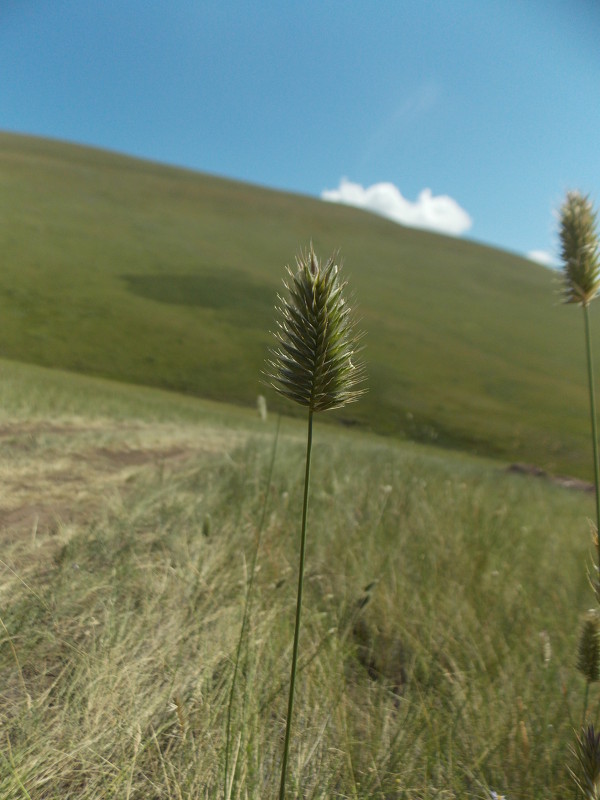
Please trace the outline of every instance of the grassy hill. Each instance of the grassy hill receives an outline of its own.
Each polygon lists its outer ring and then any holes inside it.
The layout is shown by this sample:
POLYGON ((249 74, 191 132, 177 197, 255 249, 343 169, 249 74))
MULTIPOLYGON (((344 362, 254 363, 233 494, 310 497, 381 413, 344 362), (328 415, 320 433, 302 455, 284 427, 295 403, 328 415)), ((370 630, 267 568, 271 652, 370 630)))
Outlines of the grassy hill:
MULTIPOLYGON (((261 388, 260 372, 270 340, 275 298, 287 264, 311 238, 320 256, 340 248, 365 328, 370 393, 360 404, 339 413, 337 419, 376 431, 517 460, 533 461, 551 470, 590 476, 581 314, 560 305, 552 273, 513 255, 470 242, 408 229, 358 210, 81 147, 16 135, 0 134, 0 355, 6 358, 164 388, 239 404, 253 404, 261 388)), ((292 410, 267 393, 269 405, 292 410)))

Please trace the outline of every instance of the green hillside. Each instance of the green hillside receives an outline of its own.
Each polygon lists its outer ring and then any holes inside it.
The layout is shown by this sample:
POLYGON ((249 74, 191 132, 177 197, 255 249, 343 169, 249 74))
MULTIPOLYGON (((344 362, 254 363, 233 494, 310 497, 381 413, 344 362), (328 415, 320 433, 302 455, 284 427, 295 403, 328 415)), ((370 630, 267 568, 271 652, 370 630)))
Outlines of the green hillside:
POLYGON ((339 413, 337 419, 376 431, 541 465, 551 470, 589 476, 588 416, 580 313, 560 305, 555 279, 549 271, 513 255, 470 242, 408 229, 358 210, 81 147, 8 134, 0 134, 0 253, 0 357, 171 389, 216 400, 253 405, 259 392, 267 392, 269 407, 284 407, 260 382, 260 372, 270 340, 274 302, 287 264, 311 240, 322 257, 340 247, 364 326, 370 392, 360 404, 339 413))

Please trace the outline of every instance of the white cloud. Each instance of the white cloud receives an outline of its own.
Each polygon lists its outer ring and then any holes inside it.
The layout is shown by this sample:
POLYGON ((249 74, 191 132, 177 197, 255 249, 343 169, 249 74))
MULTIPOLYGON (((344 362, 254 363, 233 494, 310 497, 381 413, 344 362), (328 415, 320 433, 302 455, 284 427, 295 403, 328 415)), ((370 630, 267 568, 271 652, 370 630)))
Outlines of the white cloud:
POLYGON ((429 188, 421 190, 415 203, 406 199, 393 183, 378 183, 366 188, 361 185, 342 178, 338 189, 324 190, 321 195, 322 199, 354 206, 376 213, 408 226, 428 229, 447 234, 460 235, 471 228, 473 221, 469 214, 452 198, 446 195, 434 196, 429 188))
POLYGON ((527 253, 527 258, 541 265, 555 269, 559 267, 555 257, 551 252, 543 250, 532 250, 527 253))

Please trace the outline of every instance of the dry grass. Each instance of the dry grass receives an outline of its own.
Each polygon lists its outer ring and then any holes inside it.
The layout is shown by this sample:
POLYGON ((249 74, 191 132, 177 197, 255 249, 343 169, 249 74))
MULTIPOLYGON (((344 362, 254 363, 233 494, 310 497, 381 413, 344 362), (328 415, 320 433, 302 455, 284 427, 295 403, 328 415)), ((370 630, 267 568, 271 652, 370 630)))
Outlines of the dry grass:
POLYGON ((184 465, 211 454, 220 453, 241 443, 246 437, 240 432, 207 425, 202 427, 137 421, 124 422, 119 420, 66 417, 60 420, 24 422, 19 420, 0 425, 0 536, 13 542, 31 537, 33 543, 39 542, 37 537, 49 534, 57 543, 64 542, 71 532, 89 523, 111 503, 126 494, 128 485, 147 469, 168 469, 176 462, 184 465), (55 540, 60 532, 63 539, 55 540))
MULTIPOLYGON (((172 404, 173 422, 164 422, 168 401, 112 391, 113 415, 93 406, 101 387, 88 395, 83 382, 77 407, 60 416, 56 395, 46 416, 41 398, 30 412, 4 394, 2 466, 5 510, 28 508, 31 514, 3 524, 0 605, 0 796, 9 800, 186 799, 223 797, 225 721, 248 572, 263 503, 268 503, 255 584, 256 590, 233 711, 231 800, 273 796, 278 782, 288 681, 304 445, 291 423, 284 423, 271 487, 265 485, 274 428, 223 414, 222 421, 201 405, 194 416, 172 404), (35 524, 36 508, 43 506, 53 524, 35 524)), ((567 767, 572 722, 579 717, 582 686, 572 664, 579 612, 590 602, 584 567, 591 497, 532 477, 507 474, 499 465, 347 434, 341 436, 319 427, 316 431, 303 639, 290 767, 290 797, 371 799, 488 798, 492 789, 515 798, 556 798, 572 792, 567 767)))

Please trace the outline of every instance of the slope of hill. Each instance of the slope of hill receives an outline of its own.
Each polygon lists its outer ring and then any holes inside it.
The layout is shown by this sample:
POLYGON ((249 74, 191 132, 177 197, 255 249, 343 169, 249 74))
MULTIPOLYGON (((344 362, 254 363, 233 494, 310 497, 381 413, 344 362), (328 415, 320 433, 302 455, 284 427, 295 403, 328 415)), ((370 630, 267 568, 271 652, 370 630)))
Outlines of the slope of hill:
MULTIPOLYGON (((374 430, 540 465, 589 477, 588 427, 581 322, 577 309, 561 307, 552 273, 516 256, 470 242, 408 229, 361 211, 78 146, 9 134, 0 134, 0 236, 3 267, 0 271, 0 355, 6 358, 171 389, 218 400, 252 405, 262 388, 259 375, 269 345, 275 299, 284 275, 283 267, 312 239, 320 256, 340 248, 366 333, 369 394, 361 403, 339 413, 338 419, 374 430)), ((292 410, 268 394, 269 405, 292 410)))

